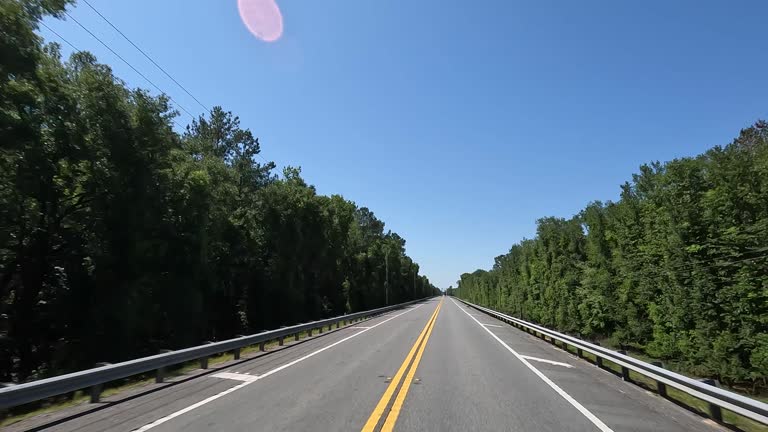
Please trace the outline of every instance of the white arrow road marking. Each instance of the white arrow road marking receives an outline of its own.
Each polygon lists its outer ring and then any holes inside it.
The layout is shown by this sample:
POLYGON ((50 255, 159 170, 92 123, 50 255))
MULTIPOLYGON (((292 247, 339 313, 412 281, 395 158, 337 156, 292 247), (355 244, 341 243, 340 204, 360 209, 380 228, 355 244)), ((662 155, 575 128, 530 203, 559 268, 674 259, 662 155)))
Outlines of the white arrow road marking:
POLYGON ((259 379, 258 375, 253 375, 237 373, 226 372, 217 373, 212 375, 212 377, 228 379, 249 382, 255 381, 259 379))
POLYGON ((571 365, 566 363, 549 360, 530 356, 525 355, 521 355, 522 358, 535 361, 554 365, 561 366, 568 368, 572 368, 575 367, 571 365))

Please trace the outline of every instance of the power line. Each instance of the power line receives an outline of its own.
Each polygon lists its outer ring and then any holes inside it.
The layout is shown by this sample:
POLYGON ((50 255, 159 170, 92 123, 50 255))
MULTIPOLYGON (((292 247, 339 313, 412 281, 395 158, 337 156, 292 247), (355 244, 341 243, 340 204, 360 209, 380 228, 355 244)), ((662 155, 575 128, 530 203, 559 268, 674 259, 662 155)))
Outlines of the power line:
POLYGON ((187 109, 177 102, 169 95, 162 90, 148 78, 120 55, 107 44, 99 38, 70 14, 65 11, 65 14, 106 48, 127 65, 135 72, 143 78, 156 89, 159 93, 166 95, 169 99, 186 113, 193 119, 195 119, 194 115, 190 113, 187 109))
POLYGON ((46 25, 43 21, 40 21, 39 23, 56 36, 71 47, 74 51, 78 52, 82 52, 70 42, 50 27, 46 25))
MULTIPOLYGON (((212 111, 178 81, 126 35, 87 0, 81 0, 88 6, 119 34, 155 66, 162 72, 204 109, 209 113, 212 111)), ((92 33, 74 18, 67 13, 68 16, 117 56, 124 62, 151 84, 159 91, 165 94, 162 90, 120 56, 92 33)), ((184 107, 177 103, 177 105, 194 119, 196 119, 184 107)), ((257 152, 257 156, 267 163, 273 163, 273 161, 269 161, 257 152)))
POLYGON ((144 51, 138 46, 108 19, 86 0, 81 0, 87 5, 116 31, 145 57, 179 87, 198 103, 205 111, 210 112, 210 109, 207 107, 163 68, 144 51))
MULTIPOLYGON (((113 54, 127 65, 135 72, 162 94, 167 96, 171 102, 175 104, 194 120, 197 118, 192 114, 182 105, 177 102, 146 76, 80 22, 65 10, 65 14, 106 48, 113 54)), ((84 2, 135 48, 199 104, 203 108, 210 113, 210 109, 206 106, 155 61, 150 56, 131 40, 111 22, 92 5, 86 0, 81 0, 84 2)), ((78 52, 82 52, 71 43, 45 24, 41 23, 51 32, 78 52)), ((274 163, 274 161, 268 161, 261 153, 255 154, 266 163, 274 163)), ((175 119, 171 119, 181 130, 185 129, 175 119)))
MULTIPOLYGON (((71 47, 74 51, 78 53, 82 53, 82 51, 75 46, 68 40, 62 36, 57 32, 43 22, 41 20, 40 24, 53 34, 71 47)), ((176 120, 172 118, 170 120, 178 127, 183 130, 183 126, 176 121, 176 120)))

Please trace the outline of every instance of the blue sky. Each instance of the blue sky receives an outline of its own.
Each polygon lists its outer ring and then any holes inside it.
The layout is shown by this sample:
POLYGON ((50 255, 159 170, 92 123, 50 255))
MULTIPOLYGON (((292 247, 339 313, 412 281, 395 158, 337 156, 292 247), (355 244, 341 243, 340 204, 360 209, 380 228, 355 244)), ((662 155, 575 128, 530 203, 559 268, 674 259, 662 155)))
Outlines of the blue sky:
MULTIPOLYGON (((619 187, 644 162, 698 154, 715 145, 724 145, 757 118, 768 118, 768 98, 765 18, 768 14, 768 1, 517 1, 511 0, 441 1, 277 0, 285 21, 282 39, 267 44, 249 33, 239 17, 236 0, 88 0, 207 106, 220 105, 240 116, 243 124, 260 137, 264 157, 281 165, 297 165, 322 194, 338 193, 369 209, 407 240, 407 251, 435 284, 444 288, 456 281, 461 273, 490 267, 495 256, 505 253, 513 243, 535 234, 535 219, 548 215, 570 217, 591 201, 617 199, 619 187)), ((201 112, 201 108, 121 38, 83 3, 70 13, 190 111, 201 112)), ((71 21, 47 20, 48 25, 80 49, 92 51, 131 86, 150 86, 71 21)))

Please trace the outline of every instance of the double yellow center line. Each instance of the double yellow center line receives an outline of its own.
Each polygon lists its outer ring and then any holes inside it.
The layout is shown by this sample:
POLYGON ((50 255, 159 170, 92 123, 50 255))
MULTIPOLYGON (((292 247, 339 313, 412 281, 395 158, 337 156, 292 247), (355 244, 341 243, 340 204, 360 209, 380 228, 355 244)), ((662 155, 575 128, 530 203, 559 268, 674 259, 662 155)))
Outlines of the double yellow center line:
POLYGON ((420 362, 428 340, 430 336, 442 304, 442 298, 424 329, 421 333, 394 377, 387 388, 362 430, 364 432, 373 432, 376 428, 390 403, 397 388, 406 374, 405 379, 392 405, 380 431, 392 431, 396 422, 415 374, 417 368, 420 362))

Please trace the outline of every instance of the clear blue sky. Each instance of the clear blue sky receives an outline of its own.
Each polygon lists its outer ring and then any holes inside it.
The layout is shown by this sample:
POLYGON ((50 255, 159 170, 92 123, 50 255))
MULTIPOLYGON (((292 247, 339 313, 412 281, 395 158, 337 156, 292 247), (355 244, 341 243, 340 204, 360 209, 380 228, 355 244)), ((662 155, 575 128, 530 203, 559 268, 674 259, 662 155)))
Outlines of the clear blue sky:
MULTIPOLYGON (((407 249, 434 283, 444 288, 456 281, 460 273, 488 267, 517 240, 535 235, 535 220, 545 215, 571 217, 590 201, 617 199, 619 187, 644 162, 697 154, 714 145, 725 144, 756 119, 768 117, 767 1, 529 1, 499 0, 467 1, 427 0, 277 0, 284 18, 284 34, 277 42, 266 43, 252 36, 240 20, 236 0, 89 0, 208 106, 219 104, 241 116, 243 124, 260 137, 265 158, 302 167, 304 176, 324 194, 338 193, 370 209, 407 240, 407 249)), ((71 13, 188 109, 201 109, 83 4, 71 13)), ((72 22, 48 22, 54 29, 79 48, 92 51, 131 86, 150 86, 72 22)))

